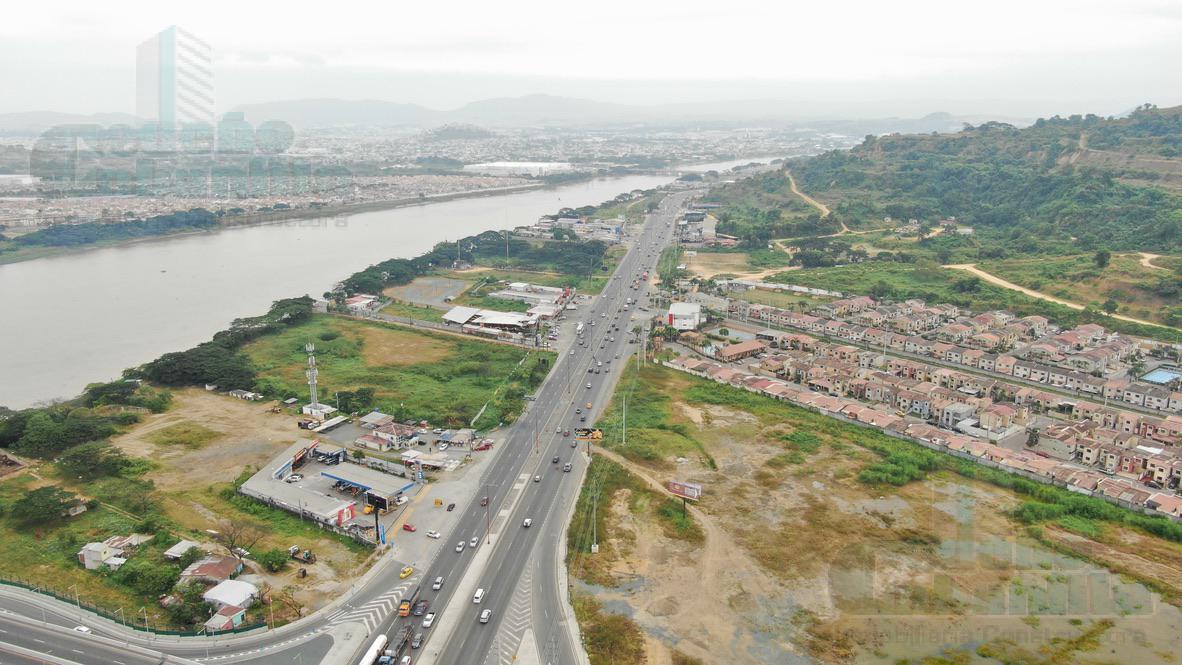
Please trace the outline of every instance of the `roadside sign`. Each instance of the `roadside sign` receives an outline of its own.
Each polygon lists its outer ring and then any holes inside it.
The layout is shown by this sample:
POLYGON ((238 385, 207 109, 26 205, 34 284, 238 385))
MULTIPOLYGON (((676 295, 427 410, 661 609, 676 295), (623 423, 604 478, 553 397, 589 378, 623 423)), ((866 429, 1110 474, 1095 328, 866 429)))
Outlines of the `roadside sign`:
POLYGON ((602 430, 595 428, 578 428, 574 431, 576 440, 587 440, 598 441, 603 439, 603 435, 602 430))
POLYGON ((675 481, 667 481, 666 486, 671 493, 681 498, 695 501, 699 500, 702 494, 702 486, 694 484, 675 481))

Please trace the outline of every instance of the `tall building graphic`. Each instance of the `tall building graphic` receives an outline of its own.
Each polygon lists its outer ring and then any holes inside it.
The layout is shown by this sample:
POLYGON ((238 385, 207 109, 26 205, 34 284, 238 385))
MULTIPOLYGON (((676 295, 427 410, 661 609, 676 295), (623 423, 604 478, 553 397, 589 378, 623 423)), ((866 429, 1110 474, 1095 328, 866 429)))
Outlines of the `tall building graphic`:
POLYGON ((215 122, 212 58, 210 46, 194 35, 176 26, 171 26, 137 46, 137 115, 145 121, 156 122, 163 129, 176 129, 197 124, 213 127, 215 122))

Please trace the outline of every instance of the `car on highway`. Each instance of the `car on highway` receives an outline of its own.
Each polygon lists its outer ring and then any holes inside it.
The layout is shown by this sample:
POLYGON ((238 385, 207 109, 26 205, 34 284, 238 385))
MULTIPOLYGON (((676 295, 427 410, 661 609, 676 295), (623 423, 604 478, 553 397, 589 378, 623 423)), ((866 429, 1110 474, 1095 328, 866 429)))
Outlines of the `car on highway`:
POLYGON ((430 605, 430 602, 426 599, 421 599, 415 603, 412 612, 413 616, 423 616, 426 612, 430 605))
POLYGON ((479 622, 482 624, 487 624, 491 617, 492 611, 489 609, 484 609, 481 613, 479 617, 479 622))
POLYGON ((440 590, 444 582, 444 577, 439 576, 435 578, 432 584, 432 590, 440 590))
POLYGON ((580 422, 585 423, 586 421, 586 416, 580 416, 580 422))
POLYGON ((465 542, 463 541, 459 541, 456 546, 455 551, 458 553, 463 552, 463 551, 465 547, 465 542))
POLYGON ((398 610, 398 616, 403 617, 409 616, 412 608, 412 605, 410 599, 401 601, 398 610))
POLYGON ((561 426, 560 426, 556 428, 556 434, 561 434, 562 432, 563 431, 561 426))
POLYGON ((486 591, 482 588, 478 588, 475 593, 473 597, 473 603, 477 604, 481 603, 483 599, 486 591))
POLYGON ((88 626, 80 625, 73 628, 74 631, 85 634, 90 634, 91 630, 88 626))
POLYGON ((573 356, 575 352, 574 349, 571 349, 568 354, 568 355, 573 356))
POLYGON ((414 532, 418 529, 413 525, 409 523, 404 523, 402 527, 403 531, 414 532))
POLYGON ((592 405, 593 406, 591 402, 587 402, 586 405, 585 405, 588 410, 592 409, 592 405))
POLYGON ((440 532, 433 530, 428 530, 425 535, 430 538, 435 539, 439 539, 441 536, 440 532))
POLYGON ((479 538, 478 537, 474 537, 470 539, 468 544, 470 548, 474 548, 478 546, 479 542, 479 538))
POLYGON ((564 472, 571 472, 572 468, 572 464, 568 462, 564 464, 563 469, 564 472))
POLYGON ((532 524, 532 518, 525 518, 523 522, 523 528, 529 528, 532 524))
POLYGON ((556 464, 559 462, 559 458, 560 457, 556 456, 552 458, 552 463, 556 464))
POLYGON ((487 496, 483 496, 480 502, 480 506, 482 507, 486 507, 487 506, 489 502, 489 498, 487 496))
POLYGON ((571 435, 571 431, 569 430, 565 430, 563 434, 565 436, 563 437, 568 437, 571 435))
POLYGON ((430 628, 434 621, 436 614, 433 612, 431 612, 426 614, 421 624, 423 628, 430 628))
POLYGON ((590 389, 592 388, 592 384, 590 382, 586 384, 586 389, 590 389))
POLYGON ((581 414, 582 412, 582 408, 580 407, 578 408, 576 408, 576 414, 581 414))
POLYGON ((423 643, 424 636, 422 632, 416 632, 411 641, 411 649, 417 649, 421 647, 423 643))
POLYGON ((408 566, 403 568, 400 572, 400 579, 405 579, 410 576, 414 573, 414 567, 408 566))
POLYGON ((399 665, 412 665, 411 657, 409 656, 403 656, 399 662, 399 665))
POLYGON ((446 509, 449 512, 454 510, 456 505, 455 503, 449 503, 446 509))

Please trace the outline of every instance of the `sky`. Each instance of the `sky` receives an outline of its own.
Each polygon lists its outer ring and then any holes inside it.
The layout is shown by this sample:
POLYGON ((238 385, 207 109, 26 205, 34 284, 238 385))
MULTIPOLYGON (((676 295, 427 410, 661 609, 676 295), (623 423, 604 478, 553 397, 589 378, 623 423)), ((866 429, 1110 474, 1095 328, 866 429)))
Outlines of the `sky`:
POLYGON ((206 1, 198 3, 41 1, 6 5, 0 27, 0 112, 47 110, 77 113, 134 111, 135 45, 173 23, 198 35, 214 48, 217 106, 222 112, 244 103, 318 97, 407 101, 445 110, 485 97, 546 93, 636 104, 743 99, 783 99, 829 112, 918 114, 933 111, 1011 113, 1017 115, 1083 112, 1116 113, 1143 102, 1182 104, 1182 0, 992 0, 986 4, 927 0, 802 2, 790 0, 663 1, 609 0, 570 4, 554 0, 340 3, 294 7, 295 3, 206 1))

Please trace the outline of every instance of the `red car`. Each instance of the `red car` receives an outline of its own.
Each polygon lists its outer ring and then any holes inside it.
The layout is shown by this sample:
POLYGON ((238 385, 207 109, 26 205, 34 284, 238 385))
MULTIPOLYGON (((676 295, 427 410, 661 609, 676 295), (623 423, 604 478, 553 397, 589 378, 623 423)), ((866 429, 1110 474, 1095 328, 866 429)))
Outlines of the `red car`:
POLYGON ((492 449, 493 445, 486 443, 478 446, 473 450, 478 451, 484 451, 492 449))
POLYGON ((563 434, 565 438, 566 437, 569 437, 571 433, 570 430, 565 430, 563 434))
POLYGON ((417 531, 416 527, 409 523, 404 523, 402 527, 404 531, 413 532, 417 531))

